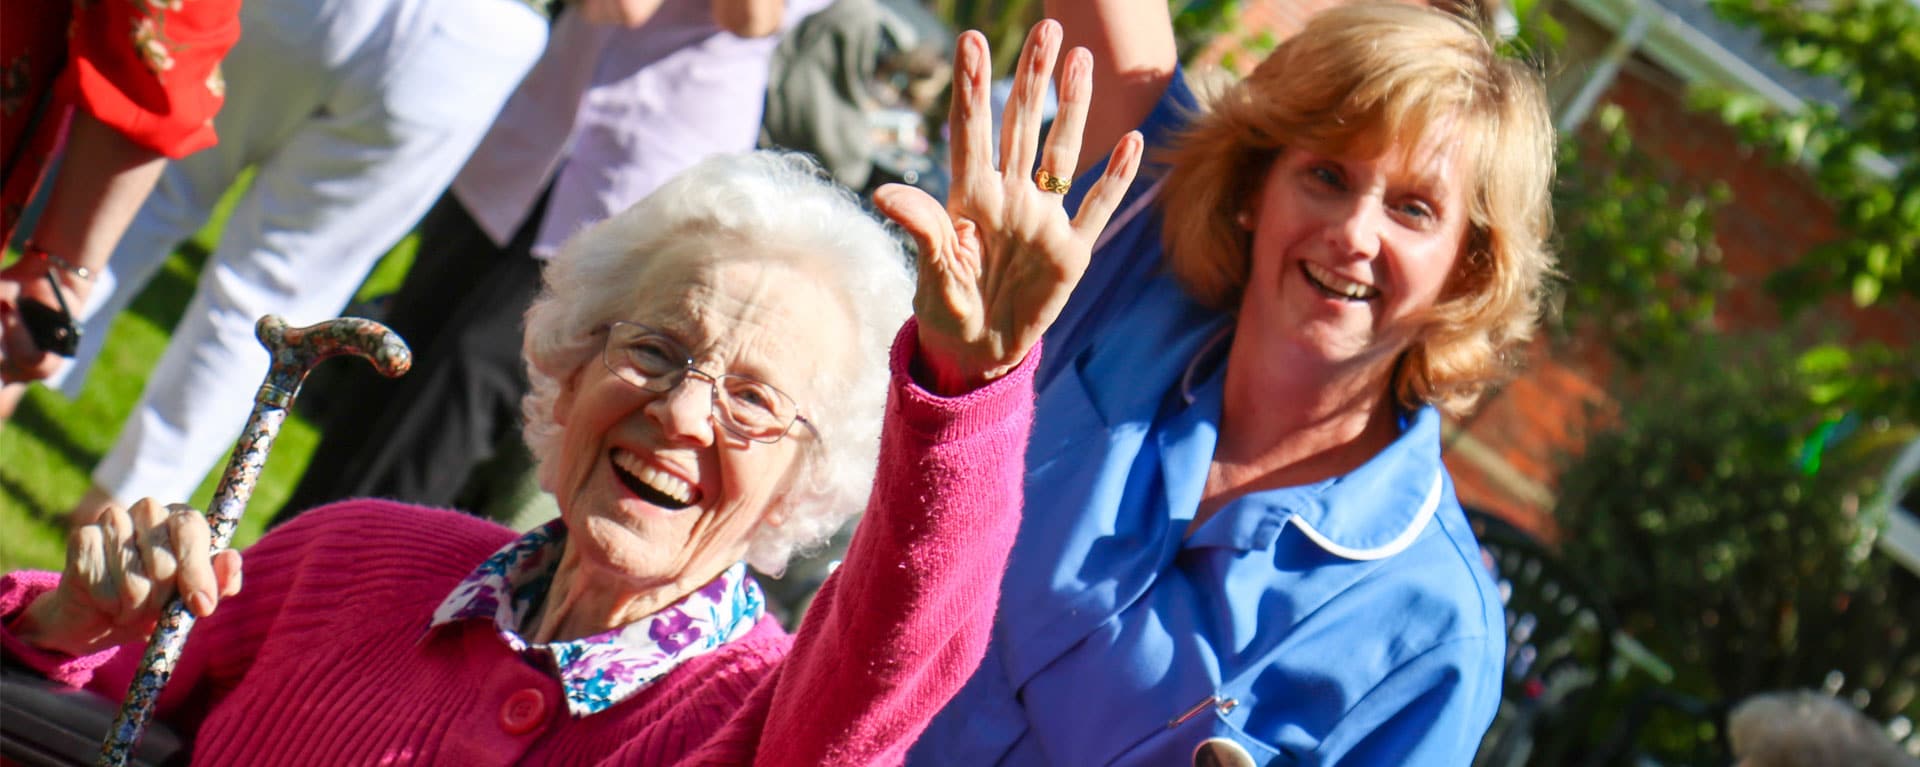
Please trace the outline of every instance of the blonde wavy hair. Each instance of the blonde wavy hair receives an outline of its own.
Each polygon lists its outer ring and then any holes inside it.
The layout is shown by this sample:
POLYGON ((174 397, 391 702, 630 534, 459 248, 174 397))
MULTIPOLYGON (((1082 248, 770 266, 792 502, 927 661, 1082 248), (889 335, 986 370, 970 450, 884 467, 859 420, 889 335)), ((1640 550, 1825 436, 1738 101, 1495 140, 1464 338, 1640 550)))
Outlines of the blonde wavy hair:
POLYGON ((1549 248, 1555 138, 1540 77, 1528 65, 1501 55, 1484 32, 1457 15, 1400 4, 1359 3, 1322 11, 1242 80, 1207 98, 1200 114, 1160 161, 1170 166, 1162 196, 1168 267, 1198 300, 1220 310, 1238 310, 1249 276, 1251 234, 1235 220, 1253 201, 1278 154, 1288 145, 1327 155, 1405 150, 1441 139, 1466 151, 1471 174, 1468 230, 1453 275, 1395 368, 1391 387, 1403 408, 1432 404, 1454 417, 1468 412, 1485 390, 1511 374, 1517 349, 1530 339, 1538 322, 1554 260, 1549 248))

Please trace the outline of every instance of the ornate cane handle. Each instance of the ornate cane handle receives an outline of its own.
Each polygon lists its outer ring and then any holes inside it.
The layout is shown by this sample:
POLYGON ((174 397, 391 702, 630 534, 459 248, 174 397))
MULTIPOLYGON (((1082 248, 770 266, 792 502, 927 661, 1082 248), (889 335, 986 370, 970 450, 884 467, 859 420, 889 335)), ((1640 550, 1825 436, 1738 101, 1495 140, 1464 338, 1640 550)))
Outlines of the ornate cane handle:
MULTIPOLYGON (((208 513, 213 552, 227 548, 279 429, 308 372, 324 359, 345 354, 367 359, 383 376, 398 377, 410 368, 411 352, 399 336, 379 323, 359 318, 341 318, 293 329, 281 318, 268 314, 256 324, 256 336, 271 355, 270 368, 256 396, 254 409, 221 479, 208 513)), ((169 679, 195 619, 178 594, 165 607, 116 720, 103 743, 97 764, 106 767, 124 766, 152 713, 155 701, 169 679)))

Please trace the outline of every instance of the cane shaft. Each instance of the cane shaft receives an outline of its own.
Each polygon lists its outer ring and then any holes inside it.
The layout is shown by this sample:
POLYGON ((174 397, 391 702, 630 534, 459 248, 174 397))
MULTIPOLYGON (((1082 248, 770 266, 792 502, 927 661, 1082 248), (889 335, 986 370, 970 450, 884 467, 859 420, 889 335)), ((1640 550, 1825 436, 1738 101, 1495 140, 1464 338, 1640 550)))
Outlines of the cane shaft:
MULTIPOLYGON (((410 365, 410 354, 404 342, 385 327, 367 320, 347 318, 304 328, 288 328, 280 318, 269 316, 257 323, 256 334, 274 359, 255 399, 255 406, 218 486, 207 516, 212 535, 211 550, 227 549, 266 460, 266 456, 309 370, 322 359, 349 353, 370 360, 379 372, 390 377, 403 374, 410 365)), ((118 715, 102 746, 97 766, 120 767, 126 764, 152 713, 155 702, 169 680, 196 619, 178 594, 165 607, 118 715)))
MULTIPOLYGON (((97 764, 101 767, 121 767, 126 764, 148 721, 159 696, 169 680, 196 619, 177 593, 166 605, 107 739, 103 742, 97 764)), ((227 548, 265 462, 266 455, 287 414, 292 392, 280 403, 269 402, 274 381, 263 385, 254 409, 217 488, 208 515, 212 535, 211 550, 218 551, 227 548)))

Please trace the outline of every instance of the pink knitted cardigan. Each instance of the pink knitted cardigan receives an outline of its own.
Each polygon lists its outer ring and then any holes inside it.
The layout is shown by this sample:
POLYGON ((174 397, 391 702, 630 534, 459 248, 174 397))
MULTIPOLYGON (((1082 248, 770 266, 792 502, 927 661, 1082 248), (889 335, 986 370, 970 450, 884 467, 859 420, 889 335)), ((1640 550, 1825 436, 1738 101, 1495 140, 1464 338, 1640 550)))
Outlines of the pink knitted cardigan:
MULTIPOLYGON (((197 626, 159 708, 161 718, 194 733, 194 764, 232 765, 758 764, 762 765, 898 764, 927 721, 969 678, 986 645, 1002 571, 1017 527, 1037 349, 1015 373, 959 398, 939 398, 914 385, 905 372, 915 346, 911 322, 893 345, 891 389, 876 484, 844 565, 825 585, 794 637, 766 619, 744 637, 682 665, 632 698, 582 720, 568 716, 557 681, 511 653, 484 622, 469 621, 428 632, 431 611, 476 564, 515 536, 511 530, 458 513, 371 500, 345 502, 300 516, 247 549, 243 592, 197 626)), ((141 653, 133 644, 78 659, 42 651, 0 632, 3 650, 57 680, 119 698, 141 653)), ((0 618, 10 622, 34 596, 56 585, 57 574, 22 572, 0 578, 0 618)))

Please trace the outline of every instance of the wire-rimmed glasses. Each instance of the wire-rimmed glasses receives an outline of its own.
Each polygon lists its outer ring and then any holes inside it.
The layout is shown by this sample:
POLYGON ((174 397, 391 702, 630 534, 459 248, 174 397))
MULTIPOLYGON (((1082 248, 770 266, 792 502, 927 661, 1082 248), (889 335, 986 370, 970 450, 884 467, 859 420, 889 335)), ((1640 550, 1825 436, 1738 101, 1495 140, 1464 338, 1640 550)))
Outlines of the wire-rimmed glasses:
POLYGON ((771 385, 750 377, 732 374, 714 375, 695 367, 688 349, 664 333, 638 323, 615 321, 603 327, 606 339, 602 363, 617 377, 641 390, 654 393, 670 392, 691 374, 712 384, 711 412, 715 421, 731 435, 754 442, 771 443, 781 440, 797 421, 814 429, 798 411, 797 403, 791 397, 771 385))

